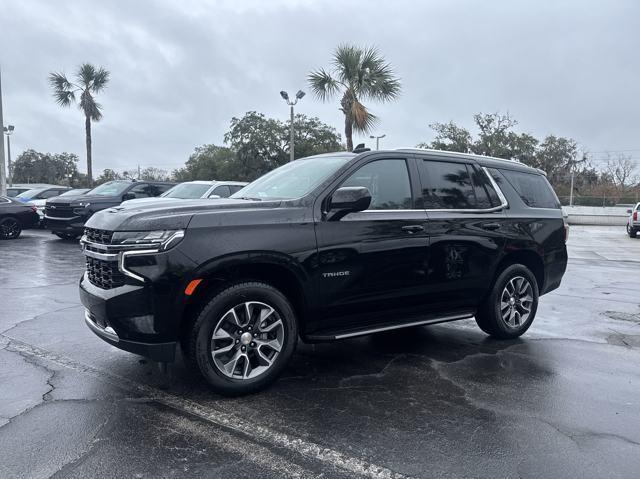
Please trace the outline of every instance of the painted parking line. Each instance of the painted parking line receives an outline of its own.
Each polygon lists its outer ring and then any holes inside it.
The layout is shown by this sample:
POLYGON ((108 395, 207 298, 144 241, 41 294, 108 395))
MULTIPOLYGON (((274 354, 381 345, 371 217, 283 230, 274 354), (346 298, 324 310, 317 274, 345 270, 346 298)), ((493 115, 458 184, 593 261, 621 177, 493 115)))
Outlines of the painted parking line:
POLYGON ((119 387, 140 393, 154 401, 185 413, 193 415, 218 426, 237 432, 248 438, 296 453, 350 473, 374 479, 404 479, 409 477, 389 469, 358 458, 352 457, 333 449, 324 447, 310 441, 292 436, 255 423, 245 421, 223 407, 204 406, 198 403, 131 380, 127 378, 26 343, 7 335, 0 334, 0 343, 7 343, 6 349, 37 359, 43 360, 79 372, 94 375, 119 387))

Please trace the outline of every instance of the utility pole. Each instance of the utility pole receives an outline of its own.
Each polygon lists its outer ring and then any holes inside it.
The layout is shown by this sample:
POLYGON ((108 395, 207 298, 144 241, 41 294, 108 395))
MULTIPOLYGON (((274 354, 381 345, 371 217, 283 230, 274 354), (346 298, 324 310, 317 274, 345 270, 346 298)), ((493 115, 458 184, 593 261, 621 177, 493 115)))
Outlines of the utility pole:
POLYGON ((281 97, 285 100, 290 107, 290 161, 294 161, 295 157, 294 150, 294 105, 296 105, 298 101, 305 96, 305 92, 300 90, 296 93, 295 100, 291 101, 286 91, 281 91, 280 93, 281 97))
POLYGON ((7 168, 8 166, 7 173, 7 181, 10 187, 12 185, 12 181, 13 177, 12 172, 11 151, 10 142, 10 138, 15 128, 13 125, 9 125, 3 128, 3 132, 7 137, 7 157, 8 161, 7 168))
POLYGON ((574 173, 572 170, 571 174, 570 187, 570 201, 569 206, 573 206, 573 198, 574 180, 574 173))
MULTIPOLYGON (((6 181, 5 163, 4 142, 4 134, 2 140, 0 143, 0 195, 5 196, 7 195, 6 186, 7 186, 6 181)), ((1 69, 0 71, 0 128, 4 129, 4 123, 2 105, 2 99, 1 76, 1 69)))

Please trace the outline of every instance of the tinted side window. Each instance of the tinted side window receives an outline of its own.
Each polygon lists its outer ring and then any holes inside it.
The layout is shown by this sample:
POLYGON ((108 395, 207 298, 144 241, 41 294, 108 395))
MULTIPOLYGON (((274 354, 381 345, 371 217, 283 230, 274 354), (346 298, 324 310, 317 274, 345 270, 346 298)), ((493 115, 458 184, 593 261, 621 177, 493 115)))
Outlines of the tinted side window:
POLYGON ((232 194, 233 194, 237 192, 245 186, 235 185, 231 185, 229 186, 231 193, 232 194))
POLYGON ((553 208, 557 209, 561 207, 552 188, 545 177, 541 174, 529 173, 500 169, 501 172, 517 192, 525 204, 530 207, 545 208, 553 208))
POLYGON ((222 198, 226 198, 230 196, 231 193, 228 185, 222 185, 217 187, 216 187, 209 196, 216 195, 222 198))
POLYGON ((154 196, 157 196, 167 191, 175 185, 169 184, 161 184, 159 185, 153 185, 157 190, 157 194, 154 196))
POLYGON ((158 196, 159 194, 159 190, 155 185, 145 184, 141 184, 132 188, 129 192, 135 195, 135 198, 142 198, 158 196))
POLYGON ((387 160, 377 160, 364 165, 350 176, 341 186, 358 186, 367 187, 372 197, 370 210, 402 209, 412 209, 412 200, 409 176, 406 161, 402 159, 389 159, 387 160))
POLYGON ((498 195, 484 170, 480 168, 474 167, 469 165, 468 167, 471 172, 471 177, 475 192, 478 206, 478 208, 490 208, 498 206, 502 203, 501 202, 498 195))
POLYGON ((442 161, 424 160, 420 163, 420 174, 423 187, 424 204, 426 209, 473 209, 478 208, 469 168, 466 164, 442 161))

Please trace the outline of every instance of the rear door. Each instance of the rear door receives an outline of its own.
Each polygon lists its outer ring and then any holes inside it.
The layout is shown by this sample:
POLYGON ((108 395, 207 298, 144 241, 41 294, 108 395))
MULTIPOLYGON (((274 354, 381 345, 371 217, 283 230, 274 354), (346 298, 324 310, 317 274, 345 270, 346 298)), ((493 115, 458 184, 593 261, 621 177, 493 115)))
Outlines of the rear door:
POLYGON ((428 217, 428 234, 430 241, 430 254, 428 276, 428 297, 431 309, 449 311, 476 307, 489 289, 494 271, 504 249, 505 215, 500 205, 501 201, 485 170, 473 161, 448 158, 429 158, 417 159, 424 203, 428 217))
POLYGON ((403 320, 403 314, 394 314, 392 318, 384 313, 390 310, 419 309, 424 302, 427 269, 428 243, 426 232, 426 214, 418 203, 419 186, 413 158, 409 155, 399 156, 376 157, 359 165, 348 173, 329 190, 328 196, 340 186, 366 186, 373 197, 369 210, 349 214, 337 221, 321 221, 316 224, 318 251, 316 280, 322 299, 321 318, 333 318, 333 325, 339 327, 366 322, 403 320))

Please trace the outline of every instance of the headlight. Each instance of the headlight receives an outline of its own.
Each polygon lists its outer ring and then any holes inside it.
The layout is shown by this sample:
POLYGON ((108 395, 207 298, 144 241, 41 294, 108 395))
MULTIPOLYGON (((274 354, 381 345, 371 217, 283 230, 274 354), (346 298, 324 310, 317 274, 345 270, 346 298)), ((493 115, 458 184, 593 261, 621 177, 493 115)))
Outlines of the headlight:
POLYGON ((128 245, 147 245, 152 248, 157 248, 162 251, 172 248, 180 242, 184 236, 184 230, 158 230, 154 231, 132 232, 114 232, 112 239, 111 244, 128 245))
POLYGON ((89 206, 90 206, 91 203, 89 202, 80 202, 78 203, 70 205, 73 207, 80 207, 85 208, 89 206))

